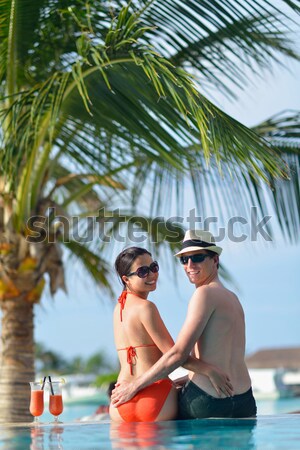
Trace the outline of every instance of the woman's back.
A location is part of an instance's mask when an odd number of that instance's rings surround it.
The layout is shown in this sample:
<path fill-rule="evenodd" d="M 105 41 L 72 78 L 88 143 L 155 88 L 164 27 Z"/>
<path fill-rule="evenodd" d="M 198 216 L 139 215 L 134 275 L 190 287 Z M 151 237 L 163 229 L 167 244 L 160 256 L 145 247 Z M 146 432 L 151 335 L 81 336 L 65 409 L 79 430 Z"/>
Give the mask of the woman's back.
<path fill-rule="evenodd" d="M 121 303 L 116 304 L 114 315 L 114 326 L 115 342 L 118 353 L 121 368 L 119 376 L 119 380 L 124 380 L 131 381 L 147 370 L 162 356 L 162 352 L 150 335 L 148 330 L 151 329 L 151 320 L 157 316 L 158 312 L 154 304 L 147 299 L 143 299 L 133 294 L 128 293 L 125 300 L 124 309 L 121 309 Z M 166 337 L 170 349 L 173 343 L 169 336 Z"/>

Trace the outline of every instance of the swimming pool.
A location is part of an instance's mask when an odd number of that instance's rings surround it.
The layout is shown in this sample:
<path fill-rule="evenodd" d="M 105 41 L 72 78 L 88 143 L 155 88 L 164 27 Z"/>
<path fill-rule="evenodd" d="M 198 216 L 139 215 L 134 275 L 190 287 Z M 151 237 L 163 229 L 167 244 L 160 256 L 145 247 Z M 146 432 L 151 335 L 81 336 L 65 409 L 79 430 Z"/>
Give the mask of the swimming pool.
<path fill-rule="evenodd" d="M 156 450 L 170 449 L 175 450 L 197 449 L 206 450 L 287 450 L 300 449 L 300 415 L 283 415 L 281 416 L 260 416 L 256 419 L 214 419 L 179 421 L 152 423 L 138 423 L 115 425 L 108 422 L 80 423 L 75 422 L 57 425 L 49 424 L 41 424 L 37 427 L 25 425 L 0 425 L 0 449 L 7 450 L 70 450 L 127 449 L 148 448 Z"/>

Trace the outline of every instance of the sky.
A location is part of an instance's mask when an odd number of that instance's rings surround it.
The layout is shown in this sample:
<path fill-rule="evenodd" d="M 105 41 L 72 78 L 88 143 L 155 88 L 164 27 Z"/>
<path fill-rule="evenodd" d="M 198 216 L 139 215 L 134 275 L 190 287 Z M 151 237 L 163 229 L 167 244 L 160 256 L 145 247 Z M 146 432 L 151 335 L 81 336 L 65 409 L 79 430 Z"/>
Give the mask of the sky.
<path fill-rule="evenodd" d="M 219 244 L 224 248 L 221 260 L 234 278 L 235 287 L 227 286 L 236 291 L 244 308 L 246 319 L 246 349 L 248 354 L 264 348 L 300 346 L 300 332 L 299 323 L 300 311 L 299 266 L 300 244 L 294 245 L 284 242 L 279 232 L 272 243 L 266 244 L 261 239 L 256 242 L 233 243 L 227 237 Z M 117 299 L 111 299 L 99 292 L 85 276 L 69 264 L 67 273 L 68 296 L 62 293 L 57 294 L 53 300 L 47 294 L 35 310 L 35 339 L 50 349 L 58 352 L 67 359 L 78 355 L 87 357 L 98 351 L 103 351 L 112 362 L 117 361 L 117 356 L 114 345 L 112 323 L 112 311 Z M 279 68 L 275 69 L 273 73 L 255 80 L 255 86 L 239 94 L 239 100 L 234 102 L 219 98 L 219 104 L 224 110 L 245 124 L 251 126 L 285 109 L 300 110 L 300 64 L 288 62 L 289 71 Z M 187 279 L 180 265 L 176 263 L 176 276 L 174 277 L 171 261 L 165 258 L 161 262 L 160 278 L 157 290 L 148 298 L 155 302 L 166 325 L 175 339 L 183 323 L 189 299 L 194 289 Z M 186 212 L 195 206 L 190 199 L 185 206 Z M 119 280 L 115 277 L 116 287 Z"/>

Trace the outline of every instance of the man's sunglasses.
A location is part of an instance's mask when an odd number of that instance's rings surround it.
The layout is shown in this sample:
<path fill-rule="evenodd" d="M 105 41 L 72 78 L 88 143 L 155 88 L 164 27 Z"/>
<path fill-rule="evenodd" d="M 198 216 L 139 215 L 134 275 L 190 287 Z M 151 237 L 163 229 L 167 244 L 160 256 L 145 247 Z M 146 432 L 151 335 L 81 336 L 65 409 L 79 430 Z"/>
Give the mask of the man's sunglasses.
<path fill-rule="evenodd" d="M 205 254 L 194 254 L 196 255 L 185 256 L 181 256 L 180 259 L 181 264 L 186 265 L 184 264 L 188 264 L 188 260 L 191 259 L 192 262 L 195 263 L 201 263 L 206 259 L 204 258 L 209 258 L 212 256 Z"/>
<path fill-rule="evenodd" d="M 149 275 L 150 271 L 153 273 L 158 273 L 159 271 L 159 266 L 157 261 L 155 261 L 151 263 L 150 266 L 143 266 L 139 267 L 135 272 L 128 273 L 130 274 L 126 276 L 129 276 L 136 275 L 140 278 L 145 278 Z"/>

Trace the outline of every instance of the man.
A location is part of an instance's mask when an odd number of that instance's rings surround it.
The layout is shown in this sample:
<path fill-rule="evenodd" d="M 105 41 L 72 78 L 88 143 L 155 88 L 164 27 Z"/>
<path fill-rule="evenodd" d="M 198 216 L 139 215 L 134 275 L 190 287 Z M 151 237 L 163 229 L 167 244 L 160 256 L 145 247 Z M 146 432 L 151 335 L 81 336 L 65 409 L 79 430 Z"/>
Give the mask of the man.
<path fill-rule="evenodd" d="M 117 383 L 116 388 L 112 394 L 112 405 L 117 406 L 129 400 L 140 390 L 157 380 L 164 378 L 171 372 L 185 362 L 190 353 L 208 363 L 214 364 L 229 375 L 234 392 L 234 396 L 226 397 L 222 394 L 218 397 L 208 378 L 200 374 L 189 372 L 188 380 L 179 395 L 179 419 L 187 419 L 213 417 L 256 417 L 256 404 L 252 393 L 250 377 L 244 360 L 245 354 L 245 326 L 243 309 L 236 295 L 224 287 L 218 278 L 219 256 L 223 249 L 216 245 L 213 237 L 210 232 L 199 230 L 191 230 L 186 232 L 181 251 L 175 255 L 179 258 L 191 283 L 195 284 L 196 289 L 189 303 L 186 319 L 174 346 L 167 352 L 146 372 L 132 383 Z"/>

